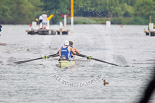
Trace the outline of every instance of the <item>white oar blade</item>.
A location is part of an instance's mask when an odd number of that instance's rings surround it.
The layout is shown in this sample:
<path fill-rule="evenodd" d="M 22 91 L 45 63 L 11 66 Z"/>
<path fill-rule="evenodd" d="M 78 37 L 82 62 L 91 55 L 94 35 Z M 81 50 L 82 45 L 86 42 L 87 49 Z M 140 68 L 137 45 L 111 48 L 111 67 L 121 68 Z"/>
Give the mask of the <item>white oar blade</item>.
<path fill-rule="evenodd" d="M 127 61 L 123 56 L 119 55 L 113 55 L 113 59 L 118 63 L 123 66 L 128 66 L 128 62 Z"/>

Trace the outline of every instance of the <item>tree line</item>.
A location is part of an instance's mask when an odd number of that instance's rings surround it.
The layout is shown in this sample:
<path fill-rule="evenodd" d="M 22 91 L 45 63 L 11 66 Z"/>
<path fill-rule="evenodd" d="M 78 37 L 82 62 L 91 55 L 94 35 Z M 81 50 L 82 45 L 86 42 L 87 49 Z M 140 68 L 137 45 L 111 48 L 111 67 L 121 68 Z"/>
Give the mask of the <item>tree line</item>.
<path fill-rule="evenodd" d="M 120 22 L 125 18 L 130 18 L 126 20 L 130 20 L 129 24 L 148 24 L 149 18 L 149 16 L 155 17 L 155 1 L 153 0 L 74 0 L 74 15 L 77 17 L 84 17 L 103 18 L 112 18 L 114 24 L 115 23 L 122 23 L 124 22 Z M 31 21 L 38 17 L 42 14 L 43 11 L 46 11 L 48 15 L 52 14 L 56 15 L 52 19 L 52 23 L 56 23 L 62 20 L 61 15 L 62 14 L 69 14 L 70 16 L 70 0 L 0 0 L 0 23 L 3 24 L 26 24 L 31 23 Z M 155 22 L 154 18 L 152 21 Z"/>

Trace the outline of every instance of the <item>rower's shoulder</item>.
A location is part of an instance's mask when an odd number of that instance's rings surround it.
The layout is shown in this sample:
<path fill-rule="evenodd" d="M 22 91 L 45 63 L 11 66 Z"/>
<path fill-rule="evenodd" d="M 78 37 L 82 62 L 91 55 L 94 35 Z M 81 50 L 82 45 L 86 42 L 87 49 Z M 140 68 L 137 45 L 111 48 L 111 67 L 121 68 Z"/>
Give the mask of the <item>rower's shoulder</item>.
<path fill-rule="evenodd" d="M 72 50 L 76 50 L 76 48 L 72 48 Z"/>
<path fill-rule="evenodd" d="M 68 48 L 71 48 L 71 46 L 68 46 Z"/>
<path fill-rule="evenodd" d="M 71 50 L 72 50 L 72 47 L 69 46 L 68 49 Z"/>

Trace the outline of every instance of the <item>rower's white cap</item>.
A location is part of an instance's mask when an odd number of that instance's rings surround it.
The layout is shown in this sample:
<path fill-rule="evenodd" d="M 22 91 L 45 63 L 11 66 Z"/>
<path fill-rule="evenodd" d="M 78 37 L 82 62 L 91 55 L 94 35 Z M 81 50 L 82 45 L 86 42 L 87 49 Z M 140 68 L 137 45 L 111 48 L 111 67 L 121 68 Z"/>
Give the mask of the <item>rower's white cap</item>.
<path fill-rule="evenodd" d="M 69 46 L 69 41 L 66 40 L 64 43 L 65 46 Z"/>

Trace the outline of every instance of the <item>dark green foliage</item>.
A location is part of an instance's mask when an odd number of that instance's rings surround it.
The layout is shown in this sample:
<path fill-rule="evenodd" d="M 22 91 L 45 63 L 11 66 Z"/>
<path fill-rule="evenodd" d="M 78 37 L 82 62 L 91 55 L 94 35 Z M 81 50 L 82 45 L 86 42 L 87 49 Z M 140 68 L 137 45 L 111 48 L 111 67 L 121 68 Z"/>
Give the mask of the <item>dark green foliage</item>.
<path fill-rule="evenodd" d="M 149 16 L 152 16 L 152 21 L 155 22 L 154 17 L 155 19 L 155 1 L 153 0 L 75 0 L 74 3 L 74 15 L 80 17 L 86 17 L 90 19 L 91 18 L 96 18 L 97 22 L 95 23 L 105 23 L 106 18 L 111 18 L 113 24 L 148 24 L 149 20 Z M 72 0 L 0 0 L 0 23 L 7 24 L 20 24 L 31 23 L 32 20 L 34 20 L 40 16 L 38 15 L 41 15 L 43 11 L 46 11 L 48 15 L 54 14 L 54 16 L 51 21 L 53 24 L 58 23 L 64 19 L 62 17 L 61 19 L 61 14 L 69 14 L 70 16 L 70 1 Z M 90 23 L 87 21 L 88 22 L 82 21 L 74 21 L 77 23 Z"/>
<path fill-rule="evenodd" d="M 15 24 L 20 24 L 29 23 L 33 20 L 35 20 L 36 16 L 40 15 L 42 10 L 41 11 L 41 7 L 43 3 L 40 2 L 40 0 L 0 0 L 0 23 Z"/>

